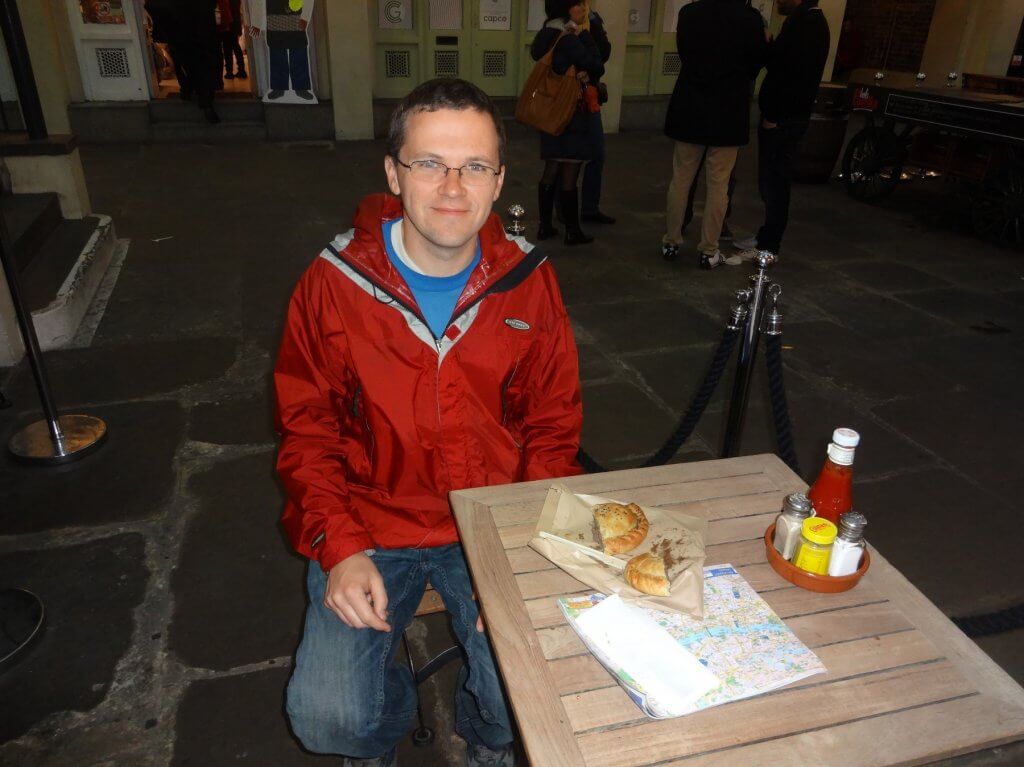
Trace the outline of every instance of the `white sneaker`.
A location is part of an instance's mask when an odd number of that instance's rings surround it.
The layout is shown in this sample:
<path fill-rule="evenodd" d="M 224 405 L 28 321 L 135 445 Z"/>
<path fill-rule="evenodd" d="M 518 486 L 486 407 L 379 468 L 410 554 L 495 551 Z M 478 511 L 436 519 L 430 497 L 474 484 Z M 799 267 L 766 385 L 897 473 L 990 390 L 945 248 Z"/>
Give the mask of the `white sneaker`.
<path fill-rule="evenodd" d="M 733 240 L 733 247 L 738 250 L 756 250 L 758 245 L 756 236 L 749 237 L 743 238 Z"/>
<path fill-rule="evenodd" d="M 738 266 L 742 264 L 742 260 L 737 256 L 731 256 L 727 257 L 722 254 L 720 250 L 716 250 L 713 254 L 700 253 L 699 264 L 700 268 L 707 270 L 715 268 L 723 264 L 734 266 Z"/>
<path fill-rule="evenodd" d="M 760 251 L 755 248 L 749 248 L 738 252 L 734 255 L 743 261 L 751 261 L 756 258 Z"/>

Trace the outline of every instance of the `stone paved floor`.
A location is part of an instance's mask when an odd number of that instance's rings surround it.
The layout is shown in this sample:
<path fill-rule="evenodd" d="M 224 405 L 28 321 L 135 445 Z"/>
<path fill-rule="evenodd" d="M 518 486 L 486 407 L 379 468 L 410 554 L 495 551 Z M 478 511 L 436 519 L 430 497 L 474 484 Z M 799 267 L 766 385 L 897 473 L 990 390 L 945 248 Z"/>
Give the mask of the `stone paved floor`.
<path fill-rule="evenodd" d="M 275 524 L 282 496 L 274 475 L 268 375 L 287 297 L 298 275 L 335 232 L 345 229 L 358 198 L 383 187 L 381 143 L 350 144 L 84 147 L 82 152 L 95 210 L 113 215 L 120 236 L 132 239 L 127 259 L 91 347 L 48 354 L 54 391 L 62 406 L 101 414 L 111 426 L 108 445 L 79 464 L 48 470 L 0 464 L 0 584 L 25 583 L 42 595 L 50 615 L 48 632 L 31 655 L 0 678 L 0 765 L 327 765 L 338 761 L 303 753 L 290 737 L 282 713 L 282 693 L 303 615 L 302 561 L 290 553 Z M 774 274 L 784 287 L 786 371 L 797 449 L 805 478 L 812 480 L 832 428 L 843 423 L 864 434 L 857 460 L 857 506 L 869 516 L 871 541 L 949 616 L 985 612 L 1024 602 L 1024 558 L 1019 557 L 1024 418 L 1018 387 L 1024 367 L 1024 260 L 969 236 L 953 197 L 931 182 L 902 188 L 884 207 L 855 204 L 835 185 L 797 187 L 783 261 Z M 587 450 L 610 467 L 629 467 L 657 447 L 685 408 L 723 326 L 733 290 L 744 285 L 748 267 L 699 272 L 692 257 L 668 265 L 657 255 L 670 145 L 656 134 L 610 136 L 605 208 L 620 219 L 589 248 L 550 248 L 582 351 Z M 458 765 L 462 748 L 450 729 L 451 669 L 429 682 L 423 696 L 439 737 L 430 749 L 400 748 L 404 765 Z M 517 129 L 512 136 L 510 178 L 499 207 L 515 201 L 534 209 L 535 138 Z M 0 437 L 30 417 L 36 402 L 25 365 L 0 373 L 0 385 L 16 406 L 0 413 Z M 727 380 L 677 461 L 718 455 L 725 416 Z M 744 453 L 772 450 L 764 373 L 758 373 L 743 445 Z M 743 155 L 733 227 L 748 232 L 759 222 L 751 150 Z M 979 641 L 1018 681 L 1024 681 L 1024 630 Z M 414 653 L 423 658 L 449 641 L 443 614 L 418 622 L 410 632 Z M 1024 753 L 1011 749 L 963 759 L 956 764 L 1020 764 Z"/>

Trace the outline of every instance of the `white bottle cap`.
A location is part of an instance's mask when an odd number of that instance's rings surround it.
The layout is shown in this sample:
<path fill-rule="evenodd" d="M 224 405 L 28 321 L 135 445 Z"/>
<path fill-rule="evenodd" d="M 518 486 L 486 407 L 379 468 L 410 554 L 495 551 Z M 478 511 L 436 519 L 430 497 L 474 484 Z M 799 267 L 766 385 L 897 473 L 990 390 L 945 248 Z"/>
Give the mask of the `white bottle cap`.
<path fill-rule="evenodd" d="M 860 439 L 859 434 L 851 428 L 842 427 L 834 430 L 832 437 L 832 442 L 841 447 L 846 448 L 854 448 L 858 446 Z"/>

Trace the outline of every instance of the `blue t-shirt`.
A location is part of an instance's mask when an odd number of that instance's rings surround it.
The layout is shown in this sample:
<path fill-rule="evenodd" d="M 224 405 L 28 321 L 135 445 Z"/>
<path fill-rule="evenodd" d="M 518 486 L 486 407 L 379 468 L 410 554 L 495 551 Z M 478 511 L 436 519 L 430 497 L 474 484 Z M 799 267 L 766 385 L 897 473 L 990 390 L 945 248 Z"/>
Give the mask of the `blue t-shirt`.
<path fill-rule="evenodd" d="M 383 224 L 382 230 L 384 243 L 388 257 L 400 273 L 411 291 L 429 327 L 435 338 L 440 338 L 446 329 L 455 307 L 468 281 L 470 274 L 479 262 L 481 257 L 479 237 L 473 259 L 465 269 L 456 274 L 445 277 L 439 277 L 422 274 L 409 267 L 395 251 L 392 239 L 392 228 L 400 223 L 402 219 L 396 219 Z"/>

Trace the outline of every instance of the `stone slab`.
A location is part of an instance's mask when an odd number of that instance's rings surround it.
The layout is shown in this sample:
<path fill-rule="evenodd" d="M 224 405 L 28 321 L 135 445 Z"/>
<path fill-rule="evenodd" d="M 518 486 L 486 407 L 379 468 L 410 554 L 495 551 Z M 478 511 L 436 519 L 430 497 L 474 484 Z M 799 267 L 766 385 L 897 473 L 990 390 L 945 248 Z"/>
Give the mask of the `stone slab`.
<path fill-rule="evenodd" d="M 930 449 L 981 484 L 997 483 L 1005 479 L 1024 475 L 1024 452 L 1020 447 L 1021 435 L 1024 431 L 1024 416 L 1009 410 L 997 401 L 987 401 L 976 392 L 967 390 L 953 393 L 916 395 L 874 408 L 877 415 L 905 433 L 913 434 L 916 441 Z"/>
<path fill-rule="evenodd" d="M 109 694 L 117 663 L 131 647 L 134 609 L 142 602 L 149 575 L 145 562 L 145 541 L 142 535 L 131 533 L 101 538 L 82 544 L 52 546 L 42 550 L 6 550 L 0 558 L 0 588 L 18 586 L 35 593 L 43 601 L 46 622 L 42 638 L 18 663 L 0 675 L 0 744 L 17 738 L 47 717 L 60 712 L 88 712 Z"/>
<path fill-rule="evenodd" d="M 193 440 L 218 444 L 267 444 L 276 442 L 276 435 L 273 428 L 273 393 L 267 380 L 267 389 L 258 396 L 252 397 L 224 398 L 196 405 L 191 411 L 189 437 Z"/>
<path fill-rule="evenodd" d="M 277 522 L 283 506 L 283 496 L 274 473 L 275 451 L 270 451 L 225 462 L 192 477 L 188 486 L 199 507 L 184 536 L 181 558 L 171 580 L 175 608 L 169 631 L 169 646 L 185 664 L 222 670 L 292 654 L 299 640 L 305 605 L 305 560 L 292 552 Z"/>
<path fill-rule="evenodd" d="M 667 299 L 654 299 L 611 304 L 590 304 L 577 306 L 572 314 L 574 320 L 582 325 L 596 340 L 614 351 L 632 351 L 676 346 L 690 342 L 695 337 L 702 339 L 715 339 L 721 332 L 721 328 L 703 314 L 677 300 Z"/>
<path fill-rule="evenodd" d="M 836 265 L 836 270 L 847 277 L 874 290 L 888 293 L 923 290 L 931 288 L 947 286 L 949 283 L 945 280 L 905 264 L 882 261 L 878 262 L 853 263 Z"/>
<path fill-rule="evenodd" d="M 868 517 L 867 538 L 882 554 L 947 615 L 974 615 L 1004 608 L 1019 601 L 1019 587 L 1024 581 L 1024 560 L 1019 555 L 1020 528 L 1019 517 L 1011 508 L 968 481 L 942 469 L 931 469 L 858 485 L 855 490 L 855 505 Z"/>
<path fill-rule="evenodd" d="M 46 353 L 45 358 L 53 395 L 58 402 L 101 403 L 144 398 L 162 394 L 214 379 L 224 374 L 235 361 L 237 343 L 231 338 L 217 337 L 196 339 L 172 339 L 74 349 L 54 350 Z M 27 362 L 22 362 L 16 369 L 16 373 L 6 393 L 9 398 L 19 404 L 30 403 L 35 406 L 38 400 L 33 378 Z"/>
<path fill-rule="evenodd" d="M 16 463 L 5 450 L 0 458 L 0 495 L 4 500 L 0 510 L 0 536 L 71 527 L 88 527 L 146 519 L 158 514 L 174 489 L 175 480 L 174 457 L 184 435 L 185 416 L 176 402 L 137 402 L 86 408 L 86 412 L 103 418 L 108 428 L 108 440 L 93 453 L 78 461 L 55 467 L 43 467 Z M 19 423 L 27 423 L 41 416 L 25 413 Z M 3 444 L 13 430 L 4 430 Z"/>
<path fill-rule="evenodd" d="M 920 364 L 912 357 L 908 357 L 903 348 L 887 343 L 886 338 L 859 333 L 834 322 L 786 323 L 783 336 L 784 359 L 804 375 L 811 375 L 827 380 L 843 392 L 873 399 L 886 399 L 905 395 L 912 392 L 950 391 L 956 384 L 940 370 Z"/>
<path fill-rule="evenodd" d="M 644 455 L 654 452 L 671 433 L 675 424 L 671 418 L 636 386 L 623 382 L 610 382 L 583 386 L 584 420 L 582 446 L 593 457 L 600 462 L 609 461 L 631 455 Z"/>

